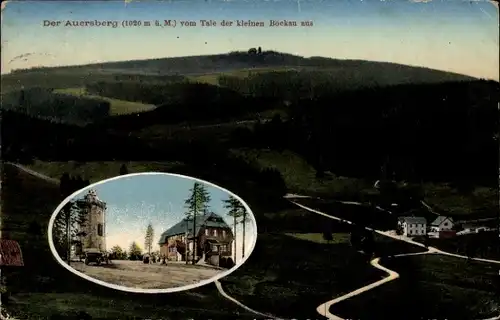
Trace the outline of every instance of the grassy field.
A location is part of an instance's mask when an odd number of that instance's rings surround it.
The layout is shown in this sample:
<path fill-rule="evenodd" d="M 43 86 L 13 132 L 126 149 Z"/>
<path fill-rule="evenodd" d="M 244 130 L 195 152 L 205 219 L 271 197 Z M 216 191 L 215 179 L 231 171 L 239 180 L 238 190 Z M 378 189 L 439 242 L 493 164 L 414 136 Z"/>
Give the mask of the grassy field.
<path fill-rule="evenodd" d="M 161 142 L 167 139 L 174 139 L 182 141 L 187 141 L 196 139 L 196 141 L 214 141 L 223 142 L 229 139 L 233 130 L 237 128 L 252 128 L 256 120 L 247 120 L 239 123 L 237 122 L 229 122 L 208 124 L 190 125 L 154 125 L 132 132 L 132 135 L 151 142 L 154 143 L 157 141 Z"/>
<path fill-rule="evenodd" d="M 425 200 L 436 212 L 440 213 L 449 214 L 458 217 L 475 217 L 479 218 L 496 217 L 498 213 L 498 188 L 477 187 L 469 194 L 464 195 L 460 193 L 453 187 L 448 184 L 425 184 L 423 189 Z"/>
<path fill-rule="evenodd" d="M 351 200 L 376 199 L 379 194 L 373 187 L 373 182 L 355 178 L 336 176 L 328 172 L 326 178 L 320 179 L 316 178 L 316 170 L 300 156 L 290 151 L 281 152 L 269 150 L 247 149 L 233 149 L 232 152 L 236 155 L 245 157 L 249 163 L 254 163 L 263 168 L 275 168 L 280 171 L 290 192 L 309 195 L 317 195 L 340 200 Z M 469 194 L 460 194 L 451 184 L 435 184 L 427 183 L 422 185 L 425 200 L 435 211 L 439 213 L 452 215 L 459 218 L 470 219 L 485 217 L 496 217 L 498 210 L 498 188 L 477 187 Z"/>
<path fill-rule="evenodd" d="M 261 68 L 248 68 L 230 71 L 217 73 L 210 73 L 202 75 L 188 76 L 188 79 L 193 82 L 205 83 L 213 85 L 219 85 L 218 76 L 228 76 L 240 78 L 247 78 L 255 74 L 273 72 L 281 72 L 297 70 L 295 68 L 285 67 L 263 67 Z"/>
<path fill-rule="evenodd" d="M 182 287 L 193 284 L 197 284 L 201 281 L 215 277 L 221 272 L 219 269 L 194 265 L 196 266 L 175 263 L 171 263 L 166 266 L 159 264 L 145 264 L 141 261 L 119 260 L 113 260 L 110 264 L 98 266 L 93 265 L 86 265 L 82 262 L 71 262 L 71 267 L 91 277 L 105 282 L 130 288 L 155 289 L 162 289 Z"/>
<path fill-rule="evenodd" d="M 202 141 L 216 141 L 220 143 L 226 142 L 230 140 L 234 131 L 240 128 L 246 128 L 252 131 L 258 120 L 265 121 L 272 119 L 278 113 L 283 120 L 288 116 L 286 110 L 278 109 L 272 109 L 257 113 L 252 113 L 239 116 L 230 120 L 215 120 L 174 124 L 161 124 L 153 125 L 131 132 L 132 135 L 141 139 L 153 142 L 160 141 L 167 139 L 173 139 L 187 141 L 191 140 Z"/>
<path fill-rule="evenodd" d="M 380 230 L 394 230 L 397 225 L 397 217 L 394 216 L 386 212 L 383 212 L 367 205 L 366 206 L 352 205 L 339 203 L 335 201 L 314 199 L 297 199 L 295 201 L 308 207 L 354 223 L 361 226 L 371 227 Z"/>
<path fill-rule="evenodd" d="M 247 262 L 229 276 L 220 280 L 227 293 L 250 307 L 280 317 L 285 317 L 297 319 L 318 318 L 316 307 L 325 301 L 349 292 L 383 277 L 383 273 L 369 265 L 367 257 L 353 249 L 350 245 L 346 234 L 334 234 L 334 240 L 329 244 L 324 242 L 321 234 L 259 234 L 255 249 Z"/>
<path fill-rule="evenodd" d="M 282 175 L 288 188 L 291 193 L 308 194 L 329 194 L 333 197 L 337 197 L 341 199 L 356 197 L 363 193 L 373 193 L 372 182 L 351 178 L 336 176 L 332 174 L 328 174 L 326 178 L 322 179 L 316 178 L 316 172 L 313 167 L 298 155 L 290 151 L 281 152 L 268 150 L 246 149 L 232 149 L 233 154 L 247 159 L 249 163 L 254 163 L 263 168 L 276 168 Z"/>
<path fill-rule="evenodd" d="M 171 169 L 182 165 L 182 163 L 176 162 L 122 162 L 114 161 L 92 162 L 83 163 L 74 161 L 64 162 L 45 162 L 36 160 L 34 164 L 27 166 L 28 168 L 53 178 L 59 179 L 65 171 L 73 175 L 80 175 L 84 179 L 89 179 L 91 183 L 120 175 L 119 174 L 120 168 L 122 164 L 126 164 L 129 173 L 152 172 L 167 172 Z"/>
<path fill-rule="evenodd" d="M 162 319 L 167 320 L 190 319 L 212 319 L 231 320 L 238 319 L 243 320 L 264 319 L 264 317 L 252 315 L 245 311 L 234 311 L 229 311 L 231 302 L 226 302 L 216 293 L 211 296 L 207 294 L 194 294 L 189 292 L 185 293 L 185 304 L 169 303 L 168 300 L 175 294 L 159 295 L 126 296 L 122 297 L 118 291 L 110 291 L 106 296 L 89 293 L 49 293 L 21 293 L 16 296 L 17 303 L 9 306 L 3 306 L 9 313 L 18 319 L 29 320 L 54 319 L 61 320 L 77 320 L 86 319 L 82 317 L 82 313 L 91 316 L 88 319 L 128 319 Z M 149 297 L 149 302 L 144 298 Z M 157 297 L 161 297 L 162 301 Z"/>
<path fill-rule="evenodd" d="M 473 257 L 497 260 L 500 260 L 500 241 L 497 230 L 477 233 L 464 235 L 448 239 L 428 239 L 427 244 L 447 252 L 463 255 L 469 255 Z M 472 244 L 473 251 L 468 250 L 468 246 Z"/>
<path fill-rule="evenodd" d="M 73 95 L 102 100 L 106 101 L 110 103 L 110 115 L 116 115 L 127 114 L 145 111 L 149 111 L 155 108 L 155 105 L 146 104 L 139 102 L 128 101 L 111 98 L 100 96 L 87 94 L 85 88 L 81 87 L 73 88 L 55 89 L 53 93 L 59 93 Z"/>
<path fill-rule="evenodd" d="M 2 268 L 2 278 L 6 283 L 8 294 L 2 294 L 2 307 L 19 319 L 76 319 L 76 313 L 82 311 L 88 314 L 94 319 L 181 319 L 185 318 L 242 319 L 254 319 L 260 317 L 249 314 L 218 294 L 214 285 L 210 285 L 186 292 L 164 295 L 152 295 L 130 294 L 102 287 L 75 276 L 57 263 L 50 252 L 46 233 L 48 221 L 53 211 L 62 199 L 59 194 L 58 186 L 27 174 L 10 165 L 4 165 L 2 172 L 2 238 L 15 240 L 21 245 L 25 267 Z"/>
<path fill-rule="evenodd" d="M 334 235 L 333 240 L 325 240 L 322 233 L 286 233 L 286 235 L 301 240 L 310 241 L 315 243 L 326 244 L 344 244 L 349 243 L 349 239 L 350 237 L 348 233 L 334 233 Z"/>
<path fill-rule="evenodd" d="M 394 270 L 400 274 L 400 278 L 382 286 L 340 303 L 331 308 L 331 312 L 342 317 L 361 319 L 451 319 L 455 320 L 480 319 L 496 316 L 500 313 L 500 303 L 498 296 L 500 282 L 497 265 L 475 262 L 468 262 L 464 259 L 437 255 L 424 255 L 397 258 L 382 260 L 382 265 Z"/>
<path fill-rule="evenodd" d="M 1 76 L 2 83 L 1 87 L 3 92 L 18 90 L 25 88 L 35 87 L 54 88 L 68 88 L 84 86 L 85 84 L 100 81 L 113 81 L 115 75 L 109 74 L 105 74 L 97 72 L 85 72 L 85 70 L 79 71 L 76 69 L 69 71 L 53 71 L 49 72 L 39 71 L 34 71 L 25 73 L 11 74 Z"/>

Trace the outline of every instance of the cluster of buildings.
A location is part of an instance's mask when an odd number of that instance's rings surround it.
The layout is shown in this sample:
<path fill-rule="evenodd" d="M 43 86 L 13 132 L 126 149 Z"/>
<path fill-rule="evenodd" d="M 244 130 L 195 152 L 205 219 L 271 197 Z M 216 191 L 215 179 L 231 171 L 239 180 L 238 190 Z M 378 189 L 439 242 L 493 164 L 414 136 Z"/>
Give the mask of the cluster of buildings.
<path fill-rule="evenodd" d="M 453 218 L 445 216 L 439 216 L 428 225 L 426 217 L 414 216 L 398 217 L 398 228 L 401 234 L 409 237 L 426 236 L 433 238 L 449 238 L 466 234 L 476 233 L 490 230 L 490 228 L 471 222 L 454 222 Z"/>

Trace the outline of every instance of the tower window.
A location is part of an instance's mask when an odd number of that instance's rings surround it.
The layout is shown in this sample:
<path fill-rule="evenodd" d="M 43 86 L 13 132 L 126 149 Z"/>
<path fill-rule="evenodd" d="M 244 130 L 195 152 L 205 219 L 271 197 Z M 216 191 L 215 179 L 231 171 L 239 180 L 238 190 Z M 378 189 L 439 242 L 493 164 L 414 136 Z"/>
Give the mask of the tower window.
<path fill-rule="evenodd" d="M 102 224 L 98 224 L 97 227 L 97 232 L 98 236 L 103 236 L 103 226 Z"/>

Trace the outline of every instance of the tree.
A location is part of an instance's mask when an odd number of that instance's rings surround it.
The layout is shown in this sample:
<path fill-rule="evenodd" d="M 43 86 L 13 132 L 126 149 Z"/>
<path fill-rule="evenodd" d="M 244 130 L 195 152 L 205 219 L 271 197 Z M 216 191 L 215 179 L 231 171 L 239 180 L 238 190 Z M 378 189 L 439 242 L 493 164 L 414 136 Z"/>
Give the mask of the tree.
<path fill-rule="evenodd" d="M 397 227 L 396 228 L 396 234 L 398 235 L 402 235 L 404 230 L 403 229 L 402 225 L 398 223 Z"/>
<path fill-rule="evenodd" d="M 116 245 L 111 248 L 111 254 L 113 258 L 119 260 L 123 260 L 127 258 L 126 252 L 120 247 L 121 246 Z"/>
<path fill-rule="evenodd" d="M 152 247 L 154 236 L 154 230 L 151 223 L 149 223 L 146 230 L 145 239 L 145 250 L 147 250 L 148 254 L 151 254 Z"/>
<path fill-rule="evenodd" d="M 355 249 L 359 249 L 361 245 L 362 239 L 362 237 L 359 231 L 360 230 L 355 229 L 351 231 L 350 235 L 350 239 L 351 247 L 352 245 Z"/>
<path fill-rule="evenodd" d="M 365 234 L 363 235 L 361 243 L 361 247 L 363 251 L 366 254 L 370 256 L 372 256 L 375 251 L 375 241 L 372 233 L 370 232 L 365 232 Z"/>
<path fill-rule="evenodd" d="M 54 225 L 54 236 L 59 249 L 58 252 L 61 256 L 65 256 L 68 264 L 70 264 L 71 246 L 79 242 L 78 238 L 85 235 L 82 230 L 78 229 L 85 223 L 86 217 L 85 212 L 77 201 L 69 201 L 57 215 Z M 60 179 L 59 189 L 62 197 L 67 197 L 76 191 L 87 186 L 89 182 L 83 180 L 79 175 L 77 178 L 71 177 L 68 173 L 64 173 Z"/>
<path fill-rule="evenodd" d="M 142 250 L 138 244 L 134 241 L 130 246 L 129 251 L 129 259 L 132 260 L 141 260 L 142 254 Z"/>
<path fill-rule="evenodd" d="M 248 50 L 248 54 L 256 54 L 257 53 L 257 49 L 255 48 L 251 48 Z"/>
<path fill-rule="evenodd" d="M 224 206 L 224 208 L 228 209 L 228 215 L 233 218 L 233 227 L 234 233 L 233 231 L 234 251 L 233 255 L 234 257 L 234 262 L 238 261 L 237 260 L 236 254 L 237 242 L 237 234 L 236 230 L 238 222 L 238 218 L 239 218 L 243 216 L 242 205 L 239 200 L 232 196 L 229 196 L 229 198 L 225 200 L 223 200 Z"/>
<path fill-rule="evenodd" d="M 118 174 L 122 175 L 125 175 L 129 173 L 127 168 L 125 164 L 122 164 L 120 168 L 120 173 Z"/>
<path fill-rule="evenodd" d="M 324 231 L 323 234 L 323 238 L 324 240 L 329 242 L 333 240 L 334 239 L 331 231 Z"/>
<path fill-rule="evenodd" d="M 72 192 L 70 189 L 70 178 L 69 173 L 66 172 L 61 176 L 59 185 L 61 196 L 64 198 L 70 195 L 74 190 Z"/>
<path fill-rule="evenodd" d="M 85 234 L 80 227 L 86 223 L 86 213 L 77 201 L 70 201 L 64 206 L 58 214 L 54 222 L 53 235 L 57 250 L 61 257 L 65 258 L 68 264 L 70 264 L 71 252 L 71 246 L 79 243 L 79 236 L 85 236 Z"/>
<path fill-rule="evenodd" d="M 245 256 L 245 247 L 246 229 L 246 223 L 249 222 L 248 215 L 248 213 L 245 207 L 240 203 L 240 207 L 242 218 L 240 223 L 242 224 L 242 260 Z"/>
<path fill-rule="evenodd" d="M 190 195 L 185 201 L 185 206 L 187 210 L 186 214 L 188 218 L 193 220 L 193 227 L 192 231 L 193 235 L 193 264 L 196 264 L 197 250 L 196 220 L 197 216 L 200 212 L 205 213 L 208 209 L 211 198 L 205 186 L 199 182 L 195 182 L 193 186 L 189 191 Z"/>
<path fill-rule="evenodd" d="M 262 53 L 262 50 L 260 46 L 258 48 L 258 52 L 257 50 L 258 54 L 260 54 Z"/>

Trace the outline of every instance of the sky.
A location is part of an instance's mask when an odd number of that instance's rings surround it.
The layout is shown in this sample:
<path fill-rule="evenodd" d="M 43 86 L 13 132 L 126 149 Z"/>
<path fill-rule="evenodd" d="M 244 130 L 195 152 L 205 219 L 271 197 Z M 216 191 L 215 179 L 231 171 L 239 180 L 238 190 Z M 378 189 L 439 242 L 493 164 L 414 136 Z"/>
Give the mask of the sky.
<path fill-rule="evenodd" d="M 385 61 L 455 72 L 478 77 L 499 80 L 499 43 L 498 8 L 489 1 L 441 0 L 274 0 L 226 0 L 184 1 L 180 0 L 160 1 L 128 1 L 10 1 L 2 12 L 2 72 L 8 72 L 12 69 L 39 66 L 70 65 L 114 61 L 225 53 L 260 46 L 265 50 L 273 50 L 305 56 L 320 56 L 344 59 L 361 59 L 375 61 Z M 43 27 L 44 20 L 96 20 L 126 21 L 130 20 L 151 21 L 168 19 L 198 21 L 197 27 L 116 27 Z M 280 27 L 248 28 L 236 27 L 201 27 L 199 19 L 228 20 L 283 20 L 312 21 L 314 26 L 292 28 Z M 32 53 L 28 58 L 14 59 L 18 55 Z"/>
<path fill-rule="evenodd" d="M 106 243 L 107 250 L 110 250 L 113 246 L 118 245 L 127 251 L 133 240 L 144 250 L 145 235 L 148 224 L 152 224 L 154 231 L 153 251 L 159 250 L 158 241 L 162 233 L 183 219 L 186 211 L 184 204 L 185 199 L 189 197 L 189 189 L 193 187 L 194 180 L 186 178 L 163 174 L 154 174 L 152 175 L 136 175 L 117 179 L 105 182 L 92 187 L 100 200 L 106 202 L 107 206 L 105 221 Z M 206 184 L 207 190 L 212 198 L 209 204 L 209 210 L 219 214 L 231 228 L 233 227 L 232 218 L 228 216 L 222 201 L 228 199 L 229 193 L 216 187 Z M 251 222 L 246 222 L 245 252 L 249 254 L 251 245 L 255 238 L 255 230 Z M 237 228 L 237 244 L 236 251 L 237 257 L 241 257 L 242 245 L 242 228 L 240 224 Z M 75 198 L 82 198 L 89 190 L 85 190 Z"/>

